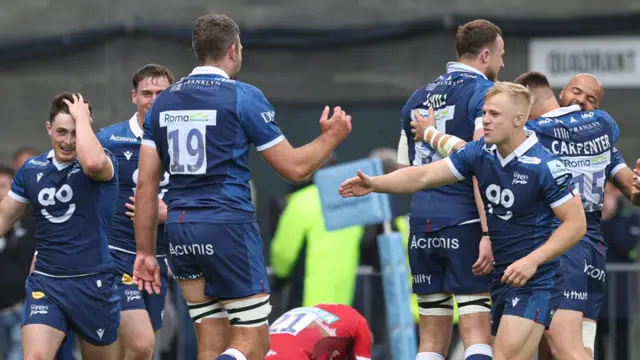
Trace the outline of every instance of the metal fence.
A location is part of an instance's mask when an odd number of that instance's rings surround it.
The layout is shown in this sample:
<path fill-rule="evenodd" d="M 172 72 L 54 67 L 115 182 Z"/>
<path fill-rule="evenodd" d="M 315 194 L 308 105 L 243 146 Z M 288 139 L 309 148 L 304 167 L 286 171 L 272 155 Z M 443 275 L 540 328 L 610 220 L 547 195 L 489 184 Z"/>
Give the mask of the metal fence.
<path fill-rule="evenodd" d="M 600 313 L 599 326 L 606 323 L 609 330 L 606 335 L 601 335 L 602 329 L 598 327 L 598 336 L 602 338 L 601 346 L 605 346 L 604 357 L 599 357 L 594 360 L 621 360 L 636 359 L 640 351 L 640 342 L 636 342 L 640 328 L 640 313 L 638 313 L 638 273 L 640 273 L 640 263 L 612 263 L 607 265 L 606 272 L 606 281 L 608 300 L 604 305 Z M 353 306 L 361 312 L 369 322 L 374 333 L 374 344 L 372 356 L 372 360 L 381 360 L 390 359 L 389 346 L 384 326 L 384 308 L 377 307 L 373 300 L 382 298 L 380 274 L 372 267 L 367 266 L 358 268 L 358 278 Z M 173 298 L 176 306 L 178 317 L 178 354 L 176 360 L 196 360 L 195 338 L 193 333 L 188 330 L 192 325 L 177 285 L 172 287 L 178 291 Z M 288 309 L 285 300 L 286 294 L 272 294 L 273 316 L 277 317 Z M 459 338 L 454 331 L 452 339 L 453 343 L 450 347 L 449 360 L 463 360 L 464 356 Z M 628 357 L 624 359 L 615 356 L 615 349 L 623 344 L 620 334 L 625 334 Z M 619 324 L 627 322 L 627 329 L 621 328 Z M 619 306 L 620 302 L 626 304 L 624 310 Z M 157 344 L 163 343 L 163 339 L 159 338 Z M 154 359 L 161 359 L 157 353 Z M 621 294 L 627 298 L 621 299 Z"/>

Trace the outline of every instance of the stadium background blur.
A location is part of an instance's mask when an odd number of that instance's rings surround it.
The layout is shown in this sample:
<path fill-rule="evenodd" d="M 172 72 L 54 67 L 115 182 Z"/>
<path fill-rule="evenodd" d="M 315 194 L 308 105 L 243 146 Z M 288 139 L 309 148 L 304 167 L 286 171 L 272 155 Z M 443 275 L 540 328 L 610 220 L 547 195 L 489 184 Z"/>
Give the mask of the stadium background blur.
<path fill-rule="evenodd" d="M 337 151 L 339 163 L 366 157 L 376 147 L 397 147 L 402 106 L 413 90 L 444 72 L 446 62 L 455 60 L 454 37 L 456 25 L 475 18 L 487 18 L 503 28 L 505 43 L 505 66 L 498 78 L 507 81 L 528 70 L 543 71 L 556 86 L 578 71 L 595 73 L 606 89 L 602 107 L 614 117 L 622 130 L 618 147 L 630 166 L 640 155 L 640 125 L 636 108 L 640 85 L 640 2 L 624 0 L 504 1 L 494 0 L 375 0 L 341 1 L 283 0 L 277 1 L 231 0 L 138 1 L 26 0 L 20 2 L 0 0 L 0 104 L 3 130 L 0 136 L 0 164 L 11 164 L 12 153 L 21 146 L 32 146 L 44 153 L 50 146 L 44 127 L 52 97 L 63 90 L 78 91 L 93 102 L 95 129 L 128 119 L 135 110 L 130 100 L 131 78 L 136 69 L 147 63 L 158 63 L 170 68 L 178 78 L 185 77 L 196 63 L 190 48 L 191 29 L 197 17 L 208 12 L 228 13 L 241 27 L 245 61 L 238 79 L 260 87 L 275 107 L 277 121 L 293 145 L 303 144 L 318 135 L 317 117 L 323 105 L 342 105 L 353 117 L 353 133 Z M 637 266 L 627 264 L 610 266 L 607 278 L 611 294 L 618 298 L 602 312 L 617 310 L 606 323 L 629 339 L 637 338 L 640 321 L 637 312 Z M 257 214 L 265 241 L 265 253 L 268 257 L 274 225 L 274 200 L 283 198 L 292 188 L 267 167 L 254 150 L 250 162 L 257 195 Z M 635 247 L 640 229 L 635 225 L 618 226 L 606 241 L 614 242 L 628 237 Z M 397 207 L 406 213 L 408 197 L 400 197 Z M 632 262 L 635 258 L 635 250 L 615 262 Z M 640 353 L 632 340 L 628 359 Z M 359 295 L 354 301 L 369 302 L 370 295 Z M 627 315 L 631 332 L 623 332 Z M 570 37 L 564 42 L 555 43 L 555 37 Z M 369 315 L 377 312 L 368 305 Z M 620 358 L 611 353 L 606 359 Z"/>

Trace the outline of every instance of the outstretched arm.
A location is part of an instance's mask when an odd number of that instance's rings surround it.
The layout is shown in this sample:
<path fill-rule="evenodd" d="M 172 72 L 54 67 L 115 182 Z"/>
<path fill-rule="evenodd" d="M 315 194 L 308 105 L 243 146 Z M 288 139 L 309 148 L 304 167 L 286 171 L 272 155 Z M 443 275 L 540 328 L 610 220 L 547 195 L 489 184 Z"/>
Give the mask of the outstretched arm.
<path fill-rule="evenodd" d="M 422 189 L 433 188 L 453 183 L 459 180 L 451 169 L 446 160 L 441 160 L 427 165 L 407 167 L 382 176 L 370 177 L 358 170 L 358 176 L 347 180 L 340 187 L 340 194 L 344 197 L 364 196 L 372 192 L 383 193 L 406 194 L 414 193 Z"/>

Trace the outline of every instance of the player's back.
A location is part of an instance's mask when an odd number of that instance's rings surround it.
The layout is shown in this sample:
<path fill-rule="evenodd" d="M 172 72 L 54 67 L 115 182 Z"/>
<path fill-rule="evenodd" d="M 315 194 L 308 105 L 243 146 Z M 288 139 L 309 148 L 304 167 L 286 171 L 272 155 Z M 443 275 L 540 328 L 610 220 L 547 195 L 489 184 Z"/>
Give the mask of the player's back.
<path fill-rule="evenodd" d="M 493 84 L 475 69 L 459 63 L 450 63 L 447 67 L 447 72 L 425 86 L 415 91 L 403 108 L 403 130 L 407 137 L 409 163 L 413 166 L 424 165 L 441 159 L 440 155 L 428 144 L 414 141 L 411 135 L 411 110 L 418 109 L 424 115 L 430 106 L 435 110 L 436 124 L 439 131 L 456 136 L 468 142 L 472 140 L 477 123 L 481 125 L 482 115 L 481 110 L 485 93 Z M 444 227 L 480 221 L 474 198 L 471 178 L 454 184 L 418 192 L 413 195 L 411 204 L 410 219 L 412 232 L 434 231 Z"/>
<path fill-rule="evenodd" d="M 53 158 L 53 151 L 28 159 L 15 176 L 10 195 L 18 201 L 30 203 L 34 214 L 36 230 L 35 237 L 37 245 L 38 257 L 35 267 L 35 272 L 60 277 L 84 275 L 110 270 L 111 266 L 108 245 L 108 237 L 115 210 L 115 199 L 118 195 L 118 168 L 112 154 L 106 152 L 114 164 L 114 177 L 106 182 L 97 182 L 85 175 L 77 159 L 68 163 L 60 164 Z"/>
<path fill-rule="evenodd" d="M 251 143 L 255 144 L 259 152 L 285 139 L 275 125 L 273 109 L 259 89 L 250 85 L 230 79 L 216 71 L 207 73 L 197 71 L 177 82 L 157 97 L 145 120 L 143 144 L 159 145 L 158 151 L 165 168 L 170 174 L 170 191 L 165 198 L 170 211 L 182 209 L 207 209 L 207 216 L 201 220 L 212 222 L 249 221 L 254 219 L 249 183 L 251 175 L 248 166 L 248 156 Z"/>
<path fill-rule="evenodd" d="M 619 169 L 626 166 L 620 155 L 614 147 L 619 135 L 619 128 L 613 119 L 603 110 L 581 111 L 578 105 L 560 108 L 545 114 L 540 118 L 528 122 L 526 127 L 537 132 L 542 144 L 554 154 L 561 158 L 565 166 L 573 174 L 573 182 L 580 194 L 587 218 L 587 240 L 604 242 L 600 227 L 601 210 L 603 203 L 604 189 L 607 178 L 614 176 Z"/>
<path fill-rule="evenodd" d="M 356 310 L 348 306 L 339 304 L 322 304 L 312 307 L 304 307 L 292 309 L 278 318 L 270 327 L 271 341 L 271 347 L 265 359 L 273 359 L 304 360 L 308 359 L 321 360 L 346 360 L 367 359 L 371 357 L 371 337 L 367 322 Z"/>
<path fill-rule="evenodd" d="M 128 253 L 135 254 L 136 247 L 133 223 L 130 217 L 126 215 L 127 209 L 124 204 L 131 203 L 129 198 L 135 196 L 138 176 L 138 164 L 142 132 L 135 115 L 131 119 L 101 129 L 96 135 L 103 147 L 109 149 L 113 154 L 118 162 L 119 174 L 119 193 L 116 203 L 114 220 L 109 236 L 109 244 L 111 249 Z M 158 236 L 157 249 L 157 254 L 166 254 L 168 245 L 164 235 L 164 227 L 160 225 L 157 232 Z M 160 191 L 159 198 L 162 199 L 167 190 L 169 182 L 169 176 L 166 172 L 160 184 Z"/>

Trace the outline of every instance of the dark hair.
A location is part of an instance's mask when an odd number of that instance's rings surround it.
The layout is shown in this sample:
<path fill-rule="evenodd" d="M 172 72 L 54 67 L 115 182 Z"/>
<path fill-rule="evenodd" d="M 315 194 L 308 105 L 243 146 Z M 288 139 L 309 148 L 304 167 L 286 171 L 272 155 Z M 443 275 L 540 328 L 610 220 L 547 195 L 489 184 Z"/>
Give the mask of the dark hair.
<path fill-rule="evenodd" d="M 147 78 L 158 78 L 165 77 L 171 85 L 175 80 L 174 76 L 168 68 L 161 65 L 153 64 L 146 64 L 141 68 L 137 70 L 133 77 L 132 81 L 134 89 L 138 90 L 137 89 L 140 82 Z"/>
<path fill-rule="evenodd" d="M 530 89 L 534 89 L 543 87 L 547 88 L 551 88 L 548 80 L 546 76 L 540 72 L 526 72 L 517 77 L 514 81 L 514 83 L 522 85 Z"/>
<path fill-rule="evenodd" d="M 240 52 L 239 45 L 239 41 L 240 31 L 238 25 L 229 17 L 225 15 L 215 14 L 210 14 L 199 17 L 193 29 L 192 38 L 192 47 L 196 55 L 198 62 L 202 64 L 208 59 L 214 61 L 218 61 L 222 59 L 231 45 L 236 44 L 236 52 Z"/>
<path fill-rule="evenodd" d="M 496 25 L 486 20 L 478 19 L 459 26 L 456 33 L 456 51 L 459 58 L 471 56 L 477 56 L 483 48 L 493 44 L 496 40 L 498 36 L 502 36 L 502 30 Z"/>
<path fill-rule="evenodd" d="M 12 178 L 13 178 L 14 174 L 14 171 L 9 167 L 4 165 L 0 165 L 0 175 L 6 175 Z"/>
<path fill-rule="evenodd" d="M 63 100 L 67 100 L 73 102 L 73 95 L 79 96 L 77 93 L 68 92 L 64 92 L 55 96 L 51 104 L 50 110 L 49 121 L 53 122 L 55 117 L 59 114 L 62 113 L 66 114 L 70 114 L 69 109 L 67 105 Z M 89 104 L 89 109 L 91 115 L 92 109 L 89 101 L 86 97 L 83 102 Z"/>
<path fill-rule="evenodd" d="M 14 161 L 18 159 L 21 155 L 26 153 L 35 155 L 39 153 L 38 150 L 33 147 L 29 146 L 24 146 L 19 148 L 12 153 L 12 158 Z"/>

